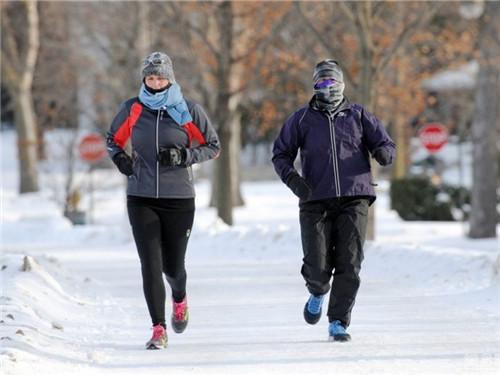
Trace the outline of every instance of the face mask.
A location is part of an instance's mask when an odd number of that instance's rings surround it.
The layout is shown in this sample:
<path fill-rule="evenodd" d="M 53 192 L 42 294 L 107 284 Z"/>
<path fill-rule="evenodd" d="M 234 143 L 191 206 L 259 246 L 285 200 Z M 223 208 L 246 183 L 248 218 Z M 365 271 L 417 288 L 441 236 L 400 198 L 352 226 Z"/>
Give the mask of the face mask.
<path fill-rule="evenodd" d="M 154 89 L 148 86 L 145 82 L 145 79 L 144 81 L 145 87 L 148 92 L 152 94 L 162 93 L 163 92 L 169 88 L 173 84 L 169 82 L 168 85 L 162 88 L 158 89 Z"/>
<path fill-rule="evenodd" d="M 343 98 L 343 93 L 345 86 L 344 82 L 340 82 L 333 79 L 326 79 L 318 82 L 314 87 L 314 92 L 318 100 L 336 106 L 342 102 Z"/>

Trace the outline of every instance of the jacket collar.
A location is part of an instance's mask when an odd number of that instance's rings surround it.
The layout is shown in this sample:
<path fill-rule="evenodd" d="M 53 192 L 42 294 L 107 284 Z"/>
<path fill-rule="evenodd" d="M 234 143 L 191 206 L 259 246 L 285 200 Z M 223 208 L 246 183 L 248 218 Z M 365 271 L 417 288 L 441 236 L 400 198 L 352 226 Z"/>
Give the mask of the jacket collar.
<path fill-rule="evenodd" d="M 344 99 L 340 105 L 338 107 L 331 111 L 324 109 L 319 108 L 317 105 L 315 96 L 313 96 L 309 102 L 309 108 L 313 109 L 313 110 L 321 112 L 326 114 L 335 115 L 345 110 L 351 109 L 351 104 L 347 97 L 344 97 Z"/>

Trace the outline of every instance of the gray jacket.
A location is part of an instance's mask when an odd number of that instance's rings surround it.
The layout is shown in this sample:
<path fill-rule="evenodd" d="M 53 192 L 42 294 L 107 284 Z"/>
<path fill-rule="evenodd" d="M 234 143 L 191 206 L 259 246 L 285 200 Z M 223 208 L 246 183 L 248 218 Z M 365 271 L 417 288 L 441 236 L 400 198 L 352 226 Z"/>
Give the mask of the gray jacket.
<path fill-rule="evenodd" d="M 158 198 L 191 198 L 195 196 L 193 183 L 192 164 L 199 163 L 217 157 L 220 151 L 219 139 L 201 105 L 186 100 L 193 121 L 182 126 L 178 125 L 169 115 L 166 110 L 153 110 L 144 105 L 135 97 L 124 102 L 113 120 L 107 136 L 108 153 L 112 159 L 117 153 L 124 151 L 127 140 L 131 140 L 134 174 L 128 177 L 127 195 Z M 184 167 L 170 167 L 159 165 L 157 154 L 160 148 L 187 148 L 187 159 Z"/>

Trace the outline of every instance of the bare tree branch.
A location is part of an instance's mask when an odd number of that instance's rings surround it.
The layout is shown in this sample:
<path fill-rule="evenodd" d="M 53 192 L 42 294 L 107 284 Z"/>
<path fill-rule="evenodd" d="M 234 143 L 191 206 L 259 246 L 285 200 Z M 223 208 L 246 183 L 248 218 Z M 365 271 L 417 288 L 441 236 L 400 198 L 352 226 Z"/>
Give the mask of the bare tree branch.
<path fill-rule="evenodd" d="M 259 49 L 264 48 L 271 43 L 286 25 L 289 19 L 291 12 L 290 8 L 281 18 L 279 22 L 275 24 L 273 28 L 266 35 L 259 39 L 255 41 L 254 45 L 247 49 L 248 52 L 239 56 L 232 58 L 231 63 L 238 63 L 244 60 L 249 58 L 255 51 Z"/>
<path fill-rule="evenodd" d="M 442 5 L 434 3 L 430 5 L 425 4 L 427 11 L 424 12 L 424 14 L 417 14 L 413 21 L 409 23 L 406 23 L 405 27 L 399 35 L 395 42 L 392 44 L 388 51 L 384 53 L 383 57 L 379 61 L 374 70 L 374 76 L 379 74 L 386 69 L 389 63 L 392 58 L 396 53 L 406 42 L 410 38 L 414 31 L 418 30 L 421 26 L 428 22 L 435 14 L 439 10 Z"/>
<path fill-rule="evenodd" d="M 329 54 L 333 55 L 333 57 L 337 55 L 338 51 L 334 48 L 332 48 L 332 44 L 327 40 L 324 37 L 315 27 L 308 17 L 304 13 L 300 5 L 300 2 L 293 3 L 297 11 L 304 23 L 313 33 L 316 38 Z M 346 70 L 343 72 L 348 82 L 353 88 L 357 88 L 357 83 L 353 79 L 348 70 Z M 342 4 L 348 9 L 349 13 L 351 9 L 341 2 L 337 4 Z M 350 15 L 354 17 L 351 11 Z"/>
<path fill-rule="evenodd" d="M 220 53 L 217 48 L 210 40 L 205 30 L 203 30 L 197 26 L 196 26 L 189 20 L 184 17 L 185 12 L 183 12 L 177 4 L 173 3 L 169 3 L 177 15 L 179 20 L 188 28 L 193 31 L 195 35 L 197 35 L 200 39 L 213 55 L 216 60 L 220 60 Z"/>
<path fill-rule="evenodd" d="M 491 35 L 490 35 L 494 42 L 500 47 L 500 34 L 498 33 L 491 33 Z"/>
<path fill-rule="evenodd" d="M 19 55 L 19 49 L 15 40 L 14 35 L 14 28 L 13 28 L 9 18 L 4 14 L 2 18 L 3 28 L 2 26 L 4 43 L 2 43 L 2 57 L 4 61 L 2 65 L 9 65 L 9 70 L 16 72 L 21 63 Z M 5 3 L 1 5 L 5 8 Z M 2 9 L 3 14 L 6 9 Z"/>
<path fill-rule="evenodd" d="M 6 87 L 11 95 L 15 95 L 15 90 L 14 86 L 11 82 L 15 82 L 17 75 L 18 77 L 18 73 L 17 71 L 13 69 L 13 65 L 12 64 L 7 62 L 4 54 L 3 53 L 2 71 L 3 78 L 4 78 L 2 83 L 5 84 Z"/>
<path fill-rule="evenodd" d="M 356 23 L 356 18 L 353 11 L 345 2 L 341 1 L 337 3 L 340 8 L 348 18 L 351 22 Z"/>
<path fill-rule="evenodd" d="M 376 2 L 373 6 L 373 16 L 375 19 L 380 17 L 382 12 L 385 10 L 385 2 L 379 1 L 381 2 Z"/>
<path fill-rule="evenodd" d="M 214 45 L 209 39 L 206 32 L 202 30 L 198 27 L 188 21 L 187 24 L 190 29 L 201 39 L 211 52 L 218 61 L 221 58 L 220 53 Z"/>
<path fill-rule="evenodd" d="M 314 35 L 317 39 L 330 54 L 331 52 L 331 43 L 327 40 L 324 37 L 315 27 L 311 21 L 309 19 L 304 13 L 301 7 L 301 3 L 299 2 L 295 2 L 294 4 L 297 11 L 301 18 L 309 29 L 313 32 Z"/>
<path fill-rule="evenodd" d="M 371 17 L 371 3 L 367 2 L 362 3 L 356 3 L 357 10 L 355 14 L 356 23 L 358 26 L 358 37 L 361 43 L 362 49 L 364 54 L 371 54 L 374 49 L 373 47 Z"/>
<path fill-rule="evenodd" d="M 242 18 L 244 19 L 249 16 L 255 16 L 255 10 L 254 8 L 250 8 L 246 11 L 238 11 L 240 12 L 235 11 L 233 14 L 234 18 Z M 258 7 L 257 9 L 259 9 Z"/>
<path fill-rule="evenodd" d="M 228 93 L 230 96 L 238 94 L 243 92 L 248 89 L 249 85 L 249 83 L 250 82 L 246 81 L 241 86 L 228 92 Z"/>

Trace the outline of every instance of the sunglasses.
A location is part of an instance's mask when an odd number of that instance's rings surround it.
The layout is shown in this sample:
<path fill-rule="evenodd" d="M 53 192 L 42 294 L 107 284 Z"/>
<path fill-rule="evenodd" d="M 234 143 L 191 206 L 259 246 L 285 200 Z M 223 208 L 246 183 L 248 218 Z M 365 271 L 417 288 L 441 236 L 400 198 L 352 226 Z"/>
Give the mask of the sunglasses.
<path fill-rule="evenodd" d="M 314 87 L 316 89 L 324 89 L 339 83 L 341 82 L 334 80 L 336 79 L 324 79 L 326 80 L 322 80 L 315 84 Z"/>

